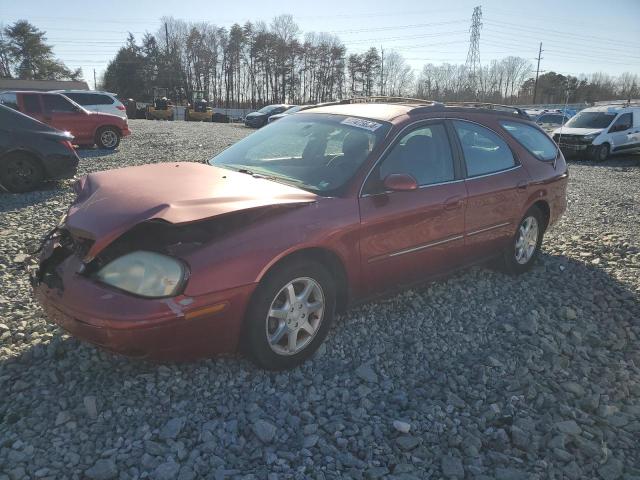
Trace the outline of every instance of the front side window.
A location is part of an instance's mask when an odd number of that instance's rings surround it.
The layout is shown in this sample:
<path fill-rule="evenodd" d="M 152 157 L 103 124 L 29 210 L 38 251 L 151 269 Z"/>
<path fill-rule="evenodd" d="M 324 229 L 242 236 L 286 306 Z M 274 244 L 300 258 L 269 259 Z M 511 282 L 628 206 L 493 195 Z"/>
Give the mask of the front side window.
<path fill-rule="evenodd" d="M 266 177 L 323 195 L 332 195 L 350 180 L 365 161 L 374 147 L 382 140 L 391 127 L 387 122 L 334 115 L 301 113 L 286 117 L 244 138 L 209 161 L 211 165 Z"/>
<path fill-rule="evenodd" d="M 64 95 L 82 106 L 93 105 L 97 104 L 97 96 L 95 95 L 83 93 L 74 93 L 76 92 L 68 93 L 65 92 Z"/>
<path fill-rule="evenodd" d="M 415 129 L 401 138 L 379 165 L 372 175 L 372 181 L 378 180 L 378 186 L 389 174 L 407 174 L 416 179 L 418 185 L 422 186 L 446 182 L 454 180 L 455 176 L 452 152 L 444 124 L 432 124 Z"/>
<path fill-rule="evenodd" d="M 498 135 L 486 128 L 479 125 L 463 121 L 453 121 L 454 126 L 461 144 L 464 156 L 468 176 L 473 177 L 497 172 L 511 168 L 516 165 L 515 160 L 511 151 L 505 141 L 501 139 Z"/>
<path fill-rule="evenodd" d="M 63 97 L 59 95 L 44 95 L 43 98 L 45 111 L 48 112 L 53 113 L 57 112 L 62 113 L 67 113 L 75 111 L 73 104 L 69 101 Z"/>
<path fill-rule="evenodd" d="M 557 155 L 557 148 L 548 135 L 540 131 L 534 127 L 520 122 L 504 121 L 499 122 L 503 128 L 529 151 L 533 155 L 538 159 L 544 161 L 551 161 L 555 159 Z"/>
<path fill-rule="evenodd" d="M 42 111 L 38 95 L 32 94 L 24 94 L 23 97 L 24 108 L 26 113 L 41 113 Z"/>
<path fill-rule="evenodd" d="M 618 119 L 613 123 L 612 127 L 617 131 L 623 131 L 632 128 L 632 113 L 626 113 L 621 115 L 620 115 Z"/>

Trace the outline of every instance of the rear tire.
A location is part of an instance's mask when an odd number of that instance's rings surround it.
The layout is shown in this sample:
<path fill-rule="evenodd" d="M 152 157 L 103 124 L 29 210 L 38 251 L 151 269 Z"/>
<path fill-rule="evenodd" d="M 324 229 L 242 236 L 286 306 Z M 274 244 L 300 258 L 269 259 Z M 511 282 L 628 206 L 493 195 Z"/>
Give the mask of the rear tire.
<path fill-rule="evenodd" d="M 506 272 L 512 274 L 520 274 L 529 270 L 535 261 L 539 253 L 543 238 L 546 222 L 545 217 L 539 208 L 534 206 L 528 210 L 518 225 L 518 227 L 508 246 L 503 253 L 503 265 Z"/>
<path fill-rule="evenodd" d="M 13 193 L 21 193 L 33 190 L 40 185 L 44 177 L 44 171 L 39 161 L 27 153 L 17 152 L 8 155 L 0 160 L 0 183 L 9 191 Z"/>
<path fill-rule="evenodd" d="M 101 127 L 96 134 L 96 143 L 100 148 L 105 149 L 112 150 L 118 147 L 120 143 L 121 135 L 119 131 L 114 127 Z"/>
<path fill-rule="evenodd" d="M 336 302 L 335 282 L 325 267 L 314 261 L 301 259 L 297 261 L 291 261 L 278 266 L 263 279 L 253 296 L 246 315 L 244 345 L 246 352 L 256 365 L 269 370 L 280 370 L 292 368 L 300 364 L 310 357 L 323 342 L 333 321 Z"/>

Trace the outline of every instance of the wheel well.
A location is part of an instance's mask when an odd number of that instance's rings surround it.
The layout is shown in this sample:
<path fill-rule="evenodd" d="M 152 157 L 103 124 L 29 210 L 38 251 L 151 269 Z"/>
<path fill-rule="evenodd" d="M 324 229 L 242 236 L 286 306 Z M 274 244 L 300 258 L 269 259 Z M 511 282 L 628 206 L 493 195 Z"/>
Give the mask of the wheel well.
<path fill-rule="evenodd" d="M 13 150 L 4 154 L 4 155 L 0 156 L 0 160 L 5 160 L 15 155 L 23 155 L 28 157 L 36 161 L 44 170 L 44 166 L 40 157 L 32 152 L 25 150 L 19 149 L 21 150 Z"/>
<path fill-rule="evenodd" d="M 97 137 L 99 133 L 102 129 L 109 128 L 111 128 L 117 131 L 120 136 L 122 135 L 122 130 L 118 127 L 114 125 L 102 125 L 98 127 L 95 132 L 95 137 Z"/>
<path fill-rule="evenodd" d="M 549 205 L 546 201 L 542 200 L 539 200 L 533 204 L 532 207 L 537 207 L 542 213 L 544 217 L 545 222 L 544 227 L 545 231 L 547 229 L 550 219 L 550 209 Z"/>
<path fill-rule="evenodd" d="M 349 297 L 347 275 L 343 263 L 336 253 L 326 249 L 317 247 L 312 247 L 293 252 L 279 260 L 269 268 L 262 278 L 266 277 L 271 272 L 277 267 L 286 262 L 291 262 L 300 259 L 311 259 L 316 261 L 328 269 L 334 280 L 336 285 L 336 311 L 341 312 L 347 308 Z"/>

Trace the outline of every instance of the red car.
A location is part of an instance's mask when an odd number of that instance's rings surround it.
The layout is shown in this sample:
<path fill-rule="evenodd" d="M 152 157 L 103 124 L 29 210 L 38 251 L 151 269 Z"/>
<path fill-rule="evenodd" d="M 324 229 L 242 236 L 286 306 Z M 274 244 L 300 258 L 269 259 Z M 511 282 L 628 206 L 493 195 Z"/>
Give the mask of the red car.
<path fill-rule="evenodd" d="M 89 174 L 76 184 L 77 197 L 65 217 L 44 241 L 39 268 L 32 277 L 36 294 L 50 318 L 71 333 L 101 347 L 128 355 L 164 359 L 184 359 L 234 351 L 241 345 L 259 365 L 273 370 L 296 366 L 316 350 L 325 337 L 336 312 L 354 303 L 488 259 L 500 257 L 509 271 L 521 274 L 533 264 L 546 230 L 566 209 L 567 168 L 564 158 L 550 138 L 518 109 L 489 106 L 354 103 L 319 107 L 288 116 L 252 134 L 213 158 L 208 164 L 182 163 L 155 164 Z"/>
<path fill-rule="evenodd" d="M 114 149 L 118 147 L 121 138 L 130 135 L 127 120 L 113 114 L 91 112 L 60 93 L 29 91 L 18 91 L 16 92 L 3 92 L 0 99 L 2 103 L 59 130 L 70 132 L 74 137 L 74 143 L 81 145 L 96 145 L 101 148 L 108 149 Z"/>

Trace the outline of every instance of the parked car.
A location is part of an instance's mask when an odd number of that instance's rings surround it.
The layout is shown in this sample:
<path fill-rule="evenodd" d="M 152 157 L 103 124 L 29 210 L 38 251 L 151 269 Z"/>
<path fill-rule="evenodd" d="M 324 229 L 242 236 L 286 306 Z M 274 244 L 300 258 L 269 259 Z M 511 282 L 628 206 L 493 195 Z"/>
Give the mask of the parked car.
<path fill-rule="evenodd" d="M 596 161 L 605 161 L 611 153 L 628 152 L 640 149 L 640 104 L 634 105 L 617 104 L 603 105 L 587 108 L 579 112 L 562 127 L 557 129 L 553 133 L 553 138 L 559 145 L 565 155 L 572 155 L 583 154 Z"/>
<path fill-rule="evenodd" d="M 293 106 L 285 111 L 281 113 L 272 115 L 268 117 L 268 123 L 271 123 L 288 115 L 304 110 L 315 107 L 312 105 L 306 105 L 308 106 L 301 105 Z"/>
<path fill-rule="evenodd" d="M 547 111 L 537 116 L 534 121 L 547 133 L 551 133 L 559 127 L 563 126 L 571 117 L 569 114 L 564 114 L 560 111 Z"/>
<path fill-rule="evenodd" d="M 273 115 L 280 114 L 293 107 L 292 105 L 277 104 L 279 105 L 270 105 L 266 106 L 259 110 L 255 112 L 249 113 L 245 118 L 245 126 L 253 128 L 259 128 L 267 124 L 269 118 Z"/>
<path fill-rule="evenodd" d="M 55 129 L 4 105 L 0 105 L 0 186 L 11 192 L 24 192 L 32 190 L 40 185 L 43 181 L 57 179 L 74 177 L 79 160 L 71 142 L 73 138 L 68 132 L 61 132 Z"/>
<path fill-rule="evenodd" d="M 93 112 L 106 113 L 116 115 L 123 118 L 127 118 L 126 108 L 124 104 L 118 99 L 116 95 L 108 92 L 80 90 L 60 90 L 55 93 L 61 93 L 86 109 Z"/>
<path fill-rule="evenodd" d="M 71 132 L 76 143 L 80 145 L 97 145 L 101 148 L 114 149 L 119 145 L 121 138 L 130 134 L 126 118 L 106 113 L 100 113 L 90 112 L 64 95 L 58 93 L 20 91 L 0 93 L 0 102 L 22 112 L 59 130 Z"/>
<path fill-rule="evenodd" d="M 553 140 L 519 110 L 508 107 L 475 108 L 437 104 L 380 104 L 356 103 L 320 107 L 290 115 L 240 141 L 205 163 L 162 163 L 88 174 L 76 184 L 77 197 L 63 221 L 46 239 L 38 270 L 32 276 L 35 293 L 49 318 L 76 336 L 107 349 L 129 355 L 162 359 L 183 359 L 235 351 L 241 344 L 257 364 L 268 369 L 291 368 L 310 356 L 324 340 L 336 312 L 354 303 L 485 260 L 499 257 L 508 271 L 521 274 L 532 266 L 546 231 L 566 209 L 567 166 Z"/>

